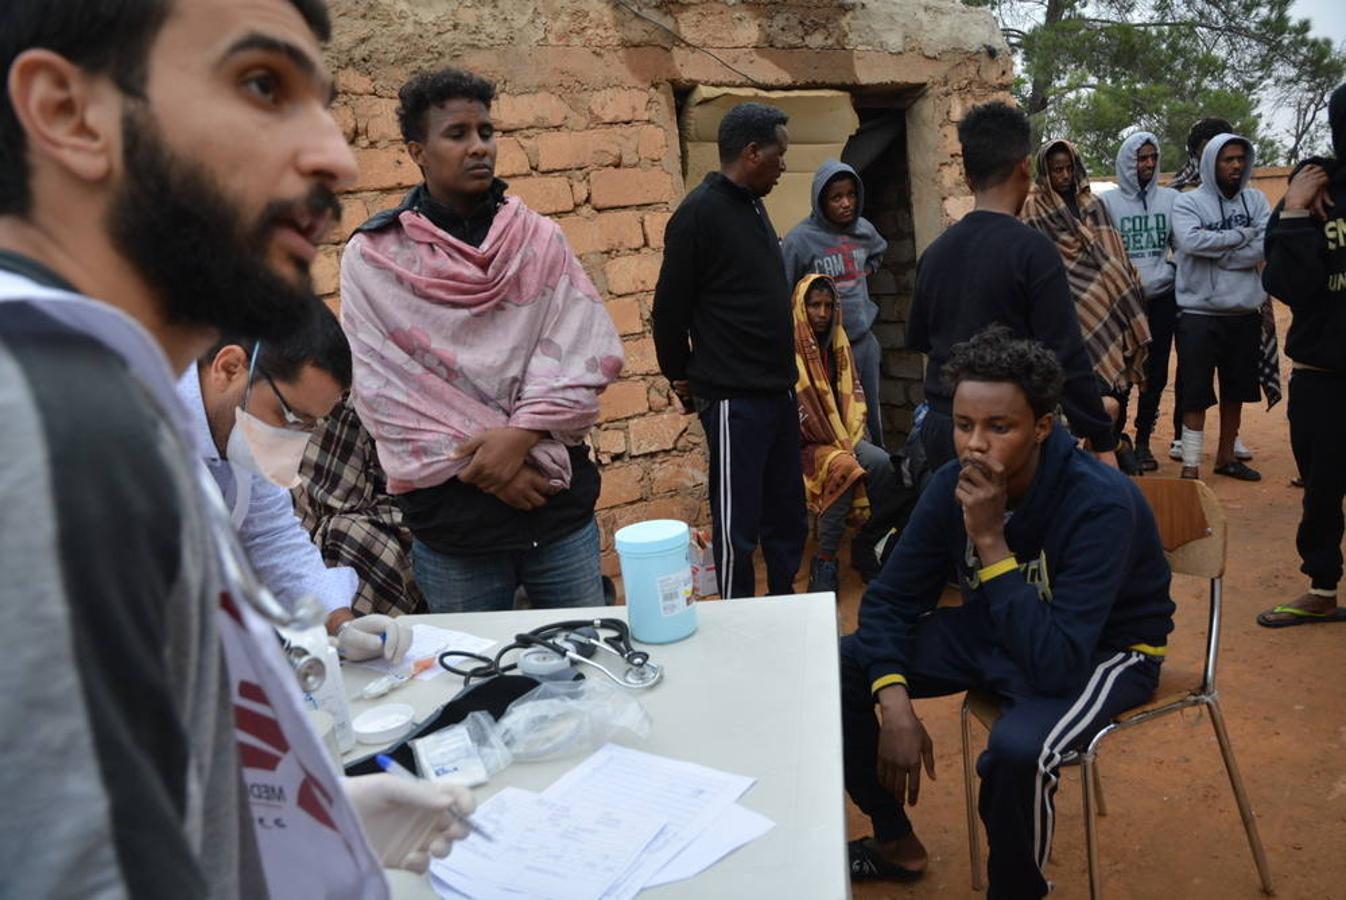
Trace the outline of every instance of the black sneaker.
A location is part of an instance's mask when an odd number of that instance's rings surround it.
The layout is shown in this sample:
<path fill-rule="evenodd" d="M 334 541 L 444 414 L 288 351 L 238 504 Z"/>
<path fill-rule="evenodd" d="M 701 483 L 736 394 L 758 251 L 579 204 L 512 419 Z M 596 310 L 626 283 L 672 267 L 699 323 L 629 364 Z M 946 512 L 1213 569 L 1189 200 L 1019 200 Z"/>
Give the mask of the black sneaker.
<path fill-rule="evenodd" d="M 875 551 L 874 544 L 863 539 L 858 534 L 851 544 L 850 559 L 851 565 L 860 575 L 863 581 L 867 582 L 877 575 L 881 567 Z"/>
<path fill-rule="evenodd" d="M 1137 465 L 1142 472 L 1153 472 L 1158 470 L 1159 464 L 1149 448 L 1148 444 L 1138 444 L 1135 450 L 1135 457 Z"/>
<path fill-rule="evenodd" d="M 1134 476 L 1142 473 L 1137 457 L 1130 440 L 1126 435 L 1121 435 L 1118 440 L 1115 453 L 1119 469 L 1128 476 Z"/>

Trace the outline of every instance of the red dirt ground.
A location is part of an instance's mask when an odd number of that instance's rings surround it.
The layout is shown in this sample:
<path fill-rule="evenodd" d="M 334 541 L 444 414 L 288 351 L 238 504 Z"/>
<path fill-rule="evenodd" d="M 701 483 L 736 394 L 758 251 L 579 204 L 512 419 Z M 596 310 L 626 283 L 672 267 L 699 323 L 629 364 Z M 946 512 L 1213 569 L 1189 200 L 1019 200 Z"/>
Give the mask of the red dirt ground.
<path fill-rule="evenodd" d="M 1207 474 L 1230 521 L 1229 561 L 1225 585 L 1223 644 L 1217 681 L 1233 746 L 1255 809 L 1279 898 L 1343 898 L 1346 888 L 1346 623 L 1268 630 L 1254 623 L 1256 612 L 1302 593 L 1307 586 L 1293 545 L 1302 494 L 1288 483 L 1294 472 L 1283 403 L 1268 412 L 1261 405 L 1245 407 L 1242 435 L 1265 479 L 1255 485 Z M 1204 716 L 1189 711 L 1113 736 L 1103 746 L 1100 757 L 1109 815 L 1099 821 L 1105 893 L 1112 898 L 1255 898 L 1261 896 L 1255 870 L 1210 725 Z M 971 890 L 958 737 L 958 697 L 918 702 L 917 707 L 935 743 L 937 782 L 925 782 L 912 820 L 932 857 L 927 875 L 915 885 L 856 884 L 856 900 L 919 897 L 979 897 Z M 1062 776 L 1054 853 L 1048 872 L 1058 898 L 1088 897 L 1078 769 L 1069 769 Z M 1205 584 L 1178 577 L 1173 588 L 1178 609 L 1169 665 L 1200 668 L 1206 615 Z M 845 563 L 839 611 L 844 631 L 852 630 L 863 585 Z M 849 836 L 869 834 L 869 822 L 848 802 Z M 1177 477 L 1178 464 L 1163 455 L 1159 477 Z M 1155 451 L 1167 450 L 1168 426 L 1161 424 Z M 1169 394 L 1160 418 L 1167 422 Z"/>

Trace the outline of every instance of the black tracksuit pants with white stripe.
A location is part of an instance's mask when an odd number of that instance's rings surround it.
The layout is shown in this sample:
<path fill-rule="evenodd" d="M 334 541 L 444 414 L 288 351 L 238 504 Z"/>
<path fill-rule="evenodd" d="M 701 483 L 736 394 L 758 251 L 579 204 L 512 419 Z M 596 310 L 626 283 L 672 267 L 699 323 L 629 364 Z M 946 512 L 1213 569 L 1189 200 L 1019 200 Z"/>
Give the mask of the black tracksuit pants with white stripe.
<path fill-rule="evenodd" d="M 768 594 L 793 594 L 793 580 L 798 571 L 807 534 L 806 508 L 803 488 L 798 404 L 792 390 L 766 396 L 740 397 L 705 403 L 698 413 L 707 438 L 709 457 L 709 485 L 715 555 L 720 594 L 723 598 L 755 596 L 754 552 L 760 543 L 767 571 Z"/>
<path fill-rule="evenodd" d="M 1081 675 L 1082 689 L 1058 698 L 1034 694 L 1015 665 L 995 643 L 985 626 L 986 615 L 958 607 L 937 609 L 917 621 L 907 679 L 912 698 L 926 698 L 963 692 L 973 687 L 992 691 L 1003 697 L 1002 712 L 976 765 L 980 781 L 979 809 L 989 842 L 989 898 L 1042 898 L 1048 891 L 1043 872 L 1052 840 L 1059 761 L 1066 752 L 1082 746 L 1116 714 L 1149 700 L 1158 681 L 1159 661 L 1144 654 L 1128 650 L 1099 652 L 1090 671 Z M 850 637 L 844 637 L 840 645 L 845 784 L 852 799 L 871 819 L 877 839 L 888 840 L 910 833 L 912 828 L 900 801 L 879 786 L 876 769 L 879 728 L 868 675 L 849 651 Z"/>

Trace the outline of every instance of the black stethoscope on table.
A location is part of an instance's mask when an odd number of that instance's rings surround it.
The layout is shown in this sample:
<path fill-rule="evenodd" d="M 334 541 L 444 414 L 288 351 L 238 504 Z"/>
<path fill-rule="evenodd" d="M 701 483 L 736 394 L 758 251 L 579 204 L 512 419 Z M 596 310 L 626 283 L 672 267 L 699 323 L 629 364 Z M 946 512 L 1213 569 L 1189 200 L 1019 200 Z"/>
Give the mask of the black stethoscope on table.
<path fill-rule="evenodd" d="M 465 651 L 445 651 L 438 656 L 438 663 L 443 669 L 463 678 L 465 688 L 475 680 L 486 679 L 516 671 L 535 678 L 568 680 L 569 670 L 583 666 L 593 667 L 619 686 L 637 689 L 653 688 L 662 678 L 663 667 L 649 660 L 649 654 L 633 648 L 627 623 L 617 618 L 599 618 L 590 620 L 569 620 L 550 624 L 516 636 L 492 657 Z M 595 658 L 600 651 L 615 657 L 625 667 L 619 672 Z M 475 660 L 479 665 L 468 667 L 452 664 L 457 659 Z M 516 662 L 504 663 L 504 657 L 515 651 L 523 651 Z M 602 637 L 603 629 L 612 633 Z"/>

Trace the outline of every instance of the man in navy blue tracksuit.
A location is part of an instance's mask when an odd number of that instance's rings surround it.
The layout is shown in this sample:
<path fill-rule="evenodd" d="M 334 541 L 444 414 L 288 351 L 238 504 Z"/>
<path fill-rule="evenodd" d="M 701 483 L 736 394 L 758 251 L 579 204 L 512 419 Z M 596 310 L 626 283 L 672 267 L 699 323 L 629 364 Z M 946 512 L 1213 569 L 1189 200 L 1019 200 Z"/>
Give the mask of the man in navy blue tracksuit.
<path fill-rule="evenodd" d="M 1056 775 L 1062 755 L 1086 742 L 1117 713 L 1146 701 L 1154 690 L 1172 621 L 1169 571 L 1151 510 L 1131 480 L 1079 448 L 1054 418 L 1063 380 L 1060 365 L 1045 347 L 996 326 L 955 347 L 944 373 L 954 392 L 952 407 L 957 458 L 937 471 L 889 560 L 862 600 L 858 630 L 841 641 L 846 788 L 873 823 L 875 836 L 851 844 L 852 876 L 903 879 L 923 872 L 927 857 L 902 807 L 918 799 L 921 767 L 934 776 L 931 740 L 913 712 L 911 699 L 985 688 L 1002 698 L 1002 713 L 976 766 L 981 779 L 980 811 L 989 839 L 990 898 L 1039 898 L 1048 891 L 1042 872 L 1052 840 Z M 949 576 L 956 575 L 964 597 L 962 607 L 934 608 Z"/>
<path fill-rule="evenodd" d="M 665 235 L 665 251 L 652 307 L 653 336 L 660 368 L 687 411 L 696 410 L 705 430 L 710 458 L 709 481 L 715 555 L 721 597 L 749 597 L 755 593 L 753 556 L 760 542 L 771 594 L 792 594 L 807 532 L 801 465 L 791 285 L 786 281 L 779 239 L 762 202 L 781 176 L 789 141 L 784 113 L 768 105 L 747 102 L 730 109 L 720 124 L 718 138 L 721 167 L 690 192 L 669 221 Z"/>

